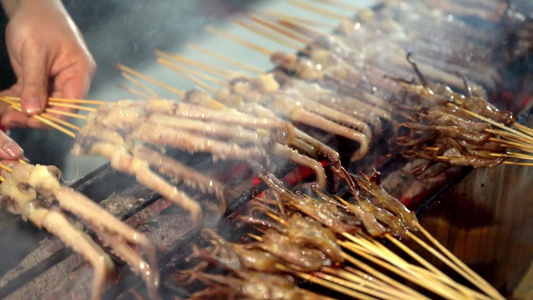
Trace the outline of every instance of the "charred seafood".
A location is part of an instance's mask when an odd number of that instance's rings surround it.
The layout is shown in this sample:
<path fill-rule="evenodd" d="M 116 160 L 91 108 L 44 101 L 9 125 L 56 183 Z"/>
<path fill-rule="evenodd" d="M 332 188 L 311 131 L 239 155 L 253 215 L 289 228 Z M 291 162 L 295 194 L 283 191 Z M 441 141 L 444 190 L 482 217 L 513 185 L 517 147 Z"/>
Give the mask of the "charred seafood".
<path fill-rule="evenodd" d="M 103 288 L 107 278 L 112 276 L 114 271 L 114 265 L 109 255 L 87 234 L 80 229 L 76 222 L 67 216 L 66 212 L 72 214 L 81 220 L 89 229 L 93 231 L 106 247 L 110 248 L 115 255 L 131 266 L 133 272 L 142 277 L 146 284 L 151 299 L 159 299 L 158 291 L 159 277 L 155 248 L 145 235 L 139 232 L 120 221 L 86 197 L 70 188 L 61 186 L 58 179 L 60 171 L 52 166 L 33 165 L 22 163 L 13 167 L 11 173 L 5 174 L 5 179 L 0 186 L 0 203 L 2 207 L 11 213 L 20 215 L 25 221 L 29 221 L 39 228 L 43 228 L 56 236 L 64 243 L 85 258 L 94 268 L 92 299 L 100 299 Z M 130 245 L 136 246 L 145 252 L 149 259 L 149 263 L 144 260 Z"/>
<path fill-rule="evenodd" d="M 164 174 L 189 185 L 217 195 L 221 212 L 225 211 L 225 202 L 222 184 L 189 168 L 153 148 L 176 148 L 192 152 L 205 152 L 212 153 L 215 159 L 255 160 L 264 163 L 268 161 L 268 150 L 273 143 L 280 142 L 289 143 L 293 138 L 292 126 L 288 123 L 276 119 L 256 117 L 235 111 L 219 111 L 185 103 L 180 103 L 168 100 L 153 99 L 145 102 L 123 101 L 113 104 L 102 104 L 96 112 L 88 116 L 87 123 L 78 134 L 73 151 L 76 154 L 102 155 L 111 162 L 112 167 L 127 174 L 134 175 L 139 182 L 160 193 L 170 201 L 181 206 L 190 212 L 193 220 L 197 223 L 201 222 L 201 207 L 196 201 L 166 181 L 163 177 L 152 171 L 150 167 L 158 169 Z"/>

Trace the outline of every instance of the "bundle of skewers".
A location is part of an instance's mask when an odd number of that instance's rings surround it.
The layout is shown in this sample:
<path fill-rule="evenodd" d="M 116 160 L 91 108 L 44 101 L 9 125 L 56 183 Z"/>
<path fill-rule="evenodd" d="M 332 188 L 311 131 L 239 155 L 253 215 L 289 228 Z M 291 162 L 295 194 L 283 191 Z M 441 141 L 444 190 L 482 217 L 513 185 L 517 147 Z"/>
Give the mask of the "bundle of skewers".
<path fill-rule="evenodd" d="M 464 80 L 466 95 L 456 92 L 444 85 L 429 83 L 415 63 L 408 57 L 408 61 L 412 64 L 421 84 L 396 78 L 404 87 L 404 91 L 398 98 L 395 104 L 399 118 L 406 121 L 397 125 L 398 136 L 394 140 L 402 149 L 402 156 L 412 158 L 420 158 L 428 160 L 410 172 L 420 177 L 431 177 L 444 171 L 451 166 L 471 166 L 477 168 L 493 168 L 501 164 L 533 166 L 531 153 L 533 149 L 533 130 L 516 122 L 516 118 L 512 112 L 499 110 L 482 97 L 473 95 L 466 78 Z"/>
<path fill-rule="evenodd" d="M 371 177 L 351 175 L 341 167 L 334 170 L 350 185 L 351 195 L 345 199 L 316 189 L 309 195 L 290 191 L 271 174 L 261 174 L 269 189 L 249 203 L 248 213 L 238 215 L 234 221 L 238 224 L 251 225 L 255 232 L 235 243 L 229 242 L 210 229 L 204 229 L 202 235 L 211 245 L 203 248 L 193 245 L 189 261 L 197 263 L 192 269 L 177 272 L 175 279 L 193 286 L 195 282 L 203 282 L 204 288 L 191 294 L 189 299 L 213 299 L 217 298 L 238 299 L 332 299 L 331 296 L 343 298 L 349 297 L 360 299 L 427 299 L 435 296 L 452 299 L 472 298 L 477 299 L 504 299 L 498 292 L 450 253 L 419 224 L 414 214 L 393 197 L 384 191 L 380 184 L 380 173 L 374 173 Z M 458 283 L 405 245 L 400 239 L 412 239 L 467 280 L 475 288 Z M 381 240 L 386 240 L 399 249 L 398 253 L 382 245 Z M 433 247 L 415 234 L 418 230 L 429 240 Z M 313 282 L 313 286 L 298 287 L 302 281 Z"/>
<path fill-rule="evenodd" d="M 499 65 L 493 66 L 501 43 L 485 28 L 478 28 L 448 14 L 473 14 L 490 23 L 501 15 L 485 13 L 471 5 L 477 1 L 416 3 L 411 1 L 386 1 L 379 10 L 365 10 L 340 1 L 315 1 L 359 13 L 355 20 L 313 3 L 290 1 L 297 6 L 343 22 L 333 33 L 325 32 L 320 22 L 272 12 L 235 21 L 240 25 L 274 41 L 298 51 L 298 55 L 273 51 L 210 26 L 209 31 L 269 56 L 277 68 L 266 73 L 210 50 L 191 44 L 192 49 L 240 68 L 238 72 L 202 63 L 179 55 L 157 51 L 158 62 L 194 82 L 198 89 L 187 91 L 177 88 L 123 65 L 118 66 L 122 73 L 134 86 L 125 89 L 147 100 L 106 103 L 101 101 L 51 98 L 47 109 L 36 119 L 76 139 L 73 153 L 106 157 L 116 170 L 135 177 L 137 181 L 188 211 L 196 224 L 201 224 L 203 209 L 196 199 L 175 186 L 178 181 L 215 199 L 221 215 L 226 211 L 228 185 L 193 168 L 169 154 L 173 151 L 210 154 L 213 161 L 239 161 L 258 174 L 270 189 L 252 201 L 251 215 L 238 217 L 235 222 L 250 224 L 263 235 L 249 234 L 256 241 L 245 244 L 229 243 L 210 230 L 204 230 L 214 247 L 195 250 L 191 258 L 203 258 L 205 262 L 176 276 L 181 280 L 199 280 L 207 286 L 206 290 L 191 295 L 196 299 L 220 296 L 254 298 L 263 293 L 282 299 L 316 299 L 318 292 L 296 287 L 300 279 L 306 280 L 335 291 L 341 296 L 366 299 L 383 298 L 501 298 L 497 291 L 456 258 L 419 225 L 413 213 L 383 189 L 379 173 L 361 177 L 348 173 L 340 164 L 362 161 L 372 150 L 387 155 L 390 148 L 373 146 L 392 137 L 405 157 L 423 158 L 430 161 L 411 172 L 418 176 L 432 176 L 452 165 L 483 167 L 494 167 L 500 164 L 532 165 L 533 130 L 516 123 L 513 113 L 498 110 L 486 100 L 497 93 L 503 81 Z M 65 243 L 83 254 L 95 268 L 93 297 L 99 298 L 105 274 L 112 262 L 102 249 L 76 227 L 70 233 L 58 232 L 53 222 L 71 223 L 61 211 L 65 210 L 84 220 L 97 237 L 146 281 L 151 298 L 156 298 L 157 271 L 152 244 L 139 233 L 115 220 L 105 224 L 95 223 L 92 213 L 103 211 L 80 195 L 61 186 L 48 168 L 19 164 L 0 187 L 7 208 L 60 237 Z M 278 158 L 313 171 L 312 181 L 300 186 L 309 193 L 293 192 L 263 169 L 275 171 Z M 460 285 L 400 242 L 399 238 L 413 240 L 470 282 L 471 286 Z M 350 197 L 338 197 L 327 192 L 327 173 L 338 184 L 341 180 L 349 189 Z M 333 137 L 349 141 L 354 150 L 343 160 L 339 148 L 327 142 Z M 150 265 L 128 247 L 126 241 L 143 247 L 150 256 Z M 177 95 L 180 101 L 162 100 L 154 87 L 162 88 Z M 383 239 L 398 247 L 410 259 L 405 259 L 379 243 Z M 83 119 L 87 123 L 81 128 L 63 120 L 63 116 Z M 20 98 L 0 97 L 17 110 L 21 110 Z M 206 271 L 213 265 L 227 270 L 229 275 L 212 274 Z M 418 230 L 437 247 L 439 252 L 414 234 Z M 88 115 L 66 112 L 56 107 L 89 111 Z M 404 79 L 411 77 L 414 68 L 421 84 Z M 81 200 L 78 207 L 65 199 L 66 195 Z M 83 241 L 84 247 L 74 243 L 72 239 Z"/>
<path fill-rule="evenodd" d="M 3 174 L 0 178 L 0 206 L 12 214 L 19 215 L 24 219 L 56 236 L 65 244 L 81 255 L 90 263 L 94 270 L 92 285 L 92 299 L 99 299 L 104 289 L 106 281 L 113 276 L 115 267 L 112 258 L 96 241 L 100 241 L 117 257 L 131 266 L 133 272 L 139 275 L 146 284 L 149 296 L 153 299 L 158 299 L 159 269 L 157 264 L 156 249 L 146 236 L 117 219 L 84 195 L 60 184 L 61 171 L 53 166 L 32 165 L 22 161 L 11 167 L 0 163 Z M 95 238 L 84 231 L 81 226 L 90 229 Z M 148 263 L 138 251 L 144 252 L 148 258 Z M 77 219 L 69 218 L 70 214 L 74 215 Z M 134 250 L 132 245 L 139 249 Z"/>

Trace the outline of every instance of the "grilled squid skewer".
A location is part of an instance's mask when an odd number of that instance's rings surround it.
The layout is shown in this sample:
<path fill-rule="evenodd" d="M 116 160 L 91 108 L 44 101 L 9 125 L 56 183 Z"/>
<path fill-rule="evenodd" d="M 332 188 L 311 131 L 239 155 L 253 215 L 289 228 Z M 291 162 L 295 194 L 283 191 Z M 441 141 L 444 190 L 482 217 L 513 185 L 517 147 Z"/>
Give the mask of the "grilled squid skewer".
<path fill-rule="evenodd" d="M 146 236 L 118 220 L 86 197 L 70 188 L 61 186 L 57 177 L 60 171 L 54 167 L 24 164 L 18 164 L 13 169 L 12 173 L 5 176 L 5 180 L 0 186 L 0 202 L 9 212 L 21 215 L 23 219 L 29 220 L 39 228 L 43 228 L 55 235 L 68 246 L 88 260 L 94 269 L 94 275 L 92 293 L 92 299 L 100 299 L 106 279 L 113 273 L 114 266 L 108 254 L 103 251 L 91 238 L 77 227 L 61 210 L 68 211 L 79 218 L 96 233 L 98 237 L 111 247 L 116 255 L 123 259 L 132 267 L 133 271 L 144 279 L 151 299 L 160 299 L 157 291 L 159 284 L 159 272 L 157 267 L 156 250 Z M 147 262 L 128 245 L 128 242 L 142 249 L 148 256 L 150 263 Z M 56 201 L 60 206 L 55 206 Z"/>

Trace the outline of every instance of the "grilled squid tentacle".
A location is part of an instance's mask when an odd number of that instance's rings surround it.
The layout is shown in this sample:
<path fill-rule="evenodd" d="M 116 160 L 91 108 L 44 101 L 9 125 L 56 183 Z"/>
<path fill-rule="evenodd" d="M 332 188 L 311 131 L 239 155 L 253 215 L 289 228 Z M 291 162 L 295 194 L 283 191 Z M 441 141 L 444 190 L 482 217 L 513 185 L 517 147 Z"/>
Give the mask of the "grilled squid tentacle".
<path fill-rule="evenodd" d="M 224 188 L 221 182 L 204 175 L 193 169 L 171 158 L 149 148 L 144 146 L 136 146 L 133 151 L 133 155 L 138 158 L 147 162 L 152 166 L 159 169 L 161 173 L 171 177 L 176 180 L 185 182 L 183 183 L 194 188 L 198 187 L 203 192 L 207 192 L 215 194 L 219 202 L 220 209 L 219 210 L 221 214 L 225 212 L 226 202 Z"/>
<path fill-rule="evenodd" d="M 359 149 L 353 155 L 351 159 L 352 161 L 356 161 L 362 158 L 368 153 L 370 141 L 368 139 L 365 135 L 349 128 L 342 126 L 310 112 L 300 107 L 295 107 L 295 108 L 286 113 L 292 120 L 336 134 L 358 142 L 360 145 Z"/>
<path fill-rule="evenodd" d="M 366 136 L 368 140 L 372 140 L 372 131 L 369 125 L 362 121 L 356 118 L 328 107 L 324 105 L 312 101 L 306 100 L 301 101 L 307 110 L 334 122 L 350 127 L 362 132 Z"/>
<path fill-rule="evenodd" d="M 81 254 L 92 266 L 94 270 L 92 289 L 92 300 L 100 299 L 106 279 L 114 272 L 114 266 L 110 258 L 89 236 L 82 232 L 68 220 L 62 213 L 40 208 L 36 208 L 27 216 L 36 226 L 46 228 L 46 230 L 59 238 L 66 245 L 71 248 L 77 253 Z"/>
<path fill-rule="evenodd" d="M 146 284 L 150 299 L 157 300 L 161 299 L 158 292 L 159 280 L 159 274 L 157 266 L 156 261 L 149 264 L 140 257 L 128 244 L 120 235 L 116 235 L 102 227 L 96 226 L 91 226 L 92 230 L 102 239 L 104 243 L 110 246 L 115 254 L 129 265 L 131 266 L 133 272 L 140 276 Z"/>
<path fill-rule="evenodd" d="M 278 143 L 273 146 L 272 150 L 273 154 L 288 158 L 290 160 L 299 165 L 307 167 L 311 169 L 315 172 L 316 176 L 316 185 L 321 188 L 324 188 L 326 184 L 326 176 L 325 171 L 320 162 L 303 155 L 299 154 L 296 150 L 291 149 L 288 147 Z"/>
<path fill-rule="evenodd" d="M 136 129 L 130 137 L 134 137 L 154 145 L 175 147 L 179 149 L 184 149 L 192 153 L 199 152 L 207 152 L 211 153 L 216 157 L 224 159 L 230 158 L 234 159 L 251 158 L 256 158 L 266 160 L 268 156 L 264 148 L 253 146 L 248 147 L 208 138 L 196 135 L 186 131 L 176 129 L 172 129 L 159 124 L 145 124 Z"/>
<path fill-rule="evenodd" d="M 168 183 L 161 177 L 150 170 L 148 163 L 127 153 L 124 149 L 111 144 L 101 143 L 95 143 L 91 149 L 91 153 L 97 155 L 101 155 L 106 158 L 111 162 L 111 166 L 116 169 L 127 174 L 134 175 L 139 182 L 149 188 L 157 191 L 170 201 L 182 207 L 191 213 L 191 218 L 196 224 L 200 224 L 202 219 L 202 210 L 199 204 L 183 192 Z"/>

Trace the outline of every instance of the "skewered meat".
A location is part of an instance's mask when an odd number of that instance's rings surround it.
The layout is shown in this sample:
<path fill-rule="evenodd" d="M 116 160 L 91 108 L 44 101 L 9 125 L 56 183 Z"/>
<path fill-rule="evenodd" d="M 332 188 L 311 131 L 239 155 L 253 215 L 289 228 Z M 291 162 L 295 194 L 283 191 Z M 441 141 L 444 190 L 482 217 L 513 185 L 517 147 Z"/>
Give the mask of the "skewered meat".
<path fill-rule="evenodd" d="M 306 195 L 293 193 L 282 186 L 276 178 L 270 174 L 260 174 L 260 177 L 274 192 L 278 193 L 279 198 L 284 200 L 284 203 L 313 218 L 332 230 L 337 233 L 341 233 L 345 232 L 352 233 L 360 232 L 360 221 L 338 209 L 336 205 L 332 203 L 319 201 L 319 200 Z"/>
<path fill-rule="evenodd" d="M 59 170 L 54 167 L 24 164 L 19 164 L 13 167 L 12 173 L 5 176 L 5 180 L 0 186 L 1 203 L 9 212 L 21 215 L 24 220 L 29 220 L 40 228 L 44 227 L 51 233 L 59 237 L 65 244 L 84 256 L 94 268 L 92 299 L 99 299 L 106 279 L 112 273 L 114 266 L 109 256 L 86 234 L 81 231 L 62 211 L 69 212 L 83 220 L 97 235 L 101 240 L 113 250 L 115 254 L 129 264 L 134 272 L 143 278 L 147 286 L 151 298 L 159 299 L 157 291 L 159 283 L 159 275 L 156 257 L 156 250 L 146 236 L 116 219 L 89 199 L 69 188 L 61 186 L 58 180 Z M 128 243 L 138 246 L 149 256 L 149 264 L 131 248 Z"/>
<path fill-rule="evenodd" d="M 295 138 L 288 143 L 295 148 L 302 150 L 310 157 L 303 156 L 297 151 L 288 147 L 280 143 L 274 143 L 269 149 L 271 154 L 286 158 L 299 165 L 307 167 L 314 171 L 316 175 L 316 181 L 313 183 L 320 187 L 324 187 L 326 182 L 326 175 L 321 163 L 312 158 L 317 158 L 317 152 L 324 154 L 329 160 L 338 161 L 339 155 L 332 149 L 294 127 L 294 132 Z M 216 106 L 222 111 L 234 110 L 230 108 L 212 98 L 209 94 L 199 91 L 190 91 L 184 101 L 195 103 L 203 106 L 210 107 Z M 239 106 L 239 110 L 261 117 L 278 119 L 278 117 L 269 110 L 258 105 L 251 104 L 245 109 Z M 226 102 L 239 103 L 241 99 L 235 100 L 227 100 L 233 97 L 227 92 L 221 91 L 218 93 Z"/>
<path fill-rule="evenodd" d="M 191 152 L 211 152 L 215 159 L 253 159 L 268 163 L 267 147 L 275 141 L 288 142 L 293 141 L 293 132 L 290 124 L 276 119 L 256 117 L 235 111 L 219 111 L 188 104 L 165 100 L 153 99 L 145 102 L 122 101 L 116 104 L 103 104 L 96 113 L 89 116 L 86 124 L 79 134 L 73 152 L 77 154 L 101 155 L 110 160 L 112 166 L 118 170 L 135 176 L 139 182 L 159 192 L 173 202 L 189 210 L 194 221 L 199 224 L 201 217 L 201 208 L 198 203 L 169 183 L 163 178 L 150 170 L 150 166 L 161 168 L 164 160 L 163 173 L 173 175 L 174 179 L 179 179 L 194 187 L 199 186 L 202 190 L 214 193 L 219 197 L 221 211 L 225 211 L 225 206 L 221 184 L 198 173 L 170 158 L 141 145 L 134 146 L 138 141 L 158 147 L 172 147 L 187 150 Z M 240 144 L 229 143 L 228 139 Z M 325 178 L 318 178 L 325 182 Z"/>
<path fill-rule="evenodd" d="M 330 261 L 323 261 L 323 265 L 327 265 L 332 264 L 337 265 L 341 264 L 344 260 L 341 254 L 341 250 L 336 241 L 335 233 L 318 222 L 308 217 L 304 217 L 297 213 L 295 213 L 279 224 L 249 216 L 240 216 L 237 220 L 247 223 L 272 229 L 265 232 L 265 236 L 268 236 L 267 240 L 270 240 L 274 231 L 286 237 L 285 241 L 290 248 L 295 249 L 305 249 L 305 248 L 318 250 Z M 286 259 L 284 255 L 279 256 L 281 254 L 277 251 L 271 253 L 278 256 L 283 260 Z M 262 245 L 261 247 L 266 251 L 271 251 Z M 261 245 L 264 241 L 256 243 Z M 309 250 L 300 250 L 303 252 Z"/>
<path fill-rule="evenodd" d="M 234 243 L 230 243 L 225 240 L 214 231 L 208 228 L 204 228 L 202 231 L 203 238 L 208 239 L 214 244 L 214 247 L 199 249 L 197 247 L 193 247 L 193 252 L 188 258 L 188 260 L 199 258 L 218 265 L 229 271 L 238 273 L 247 269 L 262 272 L 276 273 L 280 271 L 275 266 L 280 260 L 268 252 L 260 250 L 249 249 L 242 244 Z"/>
<path fill-rule="evenodd" d="M 254 250 L 241 244 L 229 243 L 210 229 L 204 229 L 202 233 L 203 237 L 211 240 L 215 247 L 200 249 L 193 247 L 193 252 L 188 259 L 200 259 L 225 269 L 235 276 L 217 275 L 201 272 L 202 265 L 187 271 L 181 271 L 180 278 L 197 279 L 208 285 L 206 289 L 193 294 L 189 299 L 207 299 L 223 297 L 229 299 L 239 298 L 256 299 L 318 299 L 311 293 L 299 289 L 288 275 L 274 275 L 281 272 L 275 265 L 281 263 L 280 259 L 267 252 L 260 250 Z M 272 248 L 279 248 L 279 245 L 271 244 Z"/>
<path fill-rule="evenodd" d="M 381 175 L 379 172 L 375 172 L 371 177 L 364 180 L 358 177 L 354 178 L 358 185 L 364 190 L 368 193 L 375 197 L 382 206 L 397 216 L 401 217 L 402 220 L 407 226 L 410 230 L 416 230 L 416 224 L 418 221 L 414 213 L 406 208 L 400 201 L 389 194 L 380 186 L 381 179 Z"/>
<path fill-rule="evenodd" d="M 242 96 L 233 93 L 228 89 L 217 90 L 216 96 L 220 101 L 235 109 L 261 117 L 279 118 L 274 112 L 258 103 L 248 103 L 243 101 Z M 329 161 L 334 162 L 339 161 L 339 154 L 333 149 L 299 129 L 294 127 L 295 136 L 295 140 L 308 145 L 308 146 L 317 150 L 306 153 L 311 156 L 316 156 L 317 152 L 325 156 Z"/>
<path fill-rule="evenodd" d="M 353 117 L 325 106 L 319 103 L 310 100 L 305 97 L 295 89 L 288 91 L 280 88 L 279 84 L 271 73 L 254 78 L 245 78 L 241 77 L 233 80 L 229 91 L 223 91 L 218 93 L 223 101 L 227 104 L 245 111 L 251 109 L 257 113 L 258 105 L 271 111 L 276 115 L 285 117 L 292 121 L 298 122 L 324 130 L 356 141 L 360 143 L 360 148 L 354 155 L 352 159 L 357 160 L 361 158 L 367 153 L 372 133 L 370 127 L 365 123 Z M 231 93 L 239 97 L 230 97 Z M 352 129 L 353 128 L 363 131 L 361 132 Z"/>
<path fill-rule="evenodd" d="M 270 253 L 286 262 L 288 264 L 302 271 L 315 271 L 319 270 L 324 266 L 330 266 L 332 263 L 330 259 L 322 252 L 317 249 L 305 247 L 303 247 L 295 243 L 290 237 L 269 228 L 263 235 L 262 241 L 246 245 L 250 249 L 261 249 Z"/>
<path fill-rule="evenodd" d="M 298 288 L 290 277 L 286 276 L 268 274 L 256 272 L 248 272 L 242 277 L 238 278 L 204 273 L 197 271 L 191 271 L 190 276 L 205 283 L 208 287 L 204 290 L 192 294 L 189 299 L 218 299 L 222 298 L 227 299 L 262 299 L 285 300 L 317 300 L 325 298 Z"/>
<path fill-rule="evenodd" d="M 467 95 L 454 92 L 447 86 L 439 84 L 431 84 L 424 76 L 416 64 L 408 57 L 422 85 L 399 80 L 406 92 L 405 103 L 395 105 L 400 109 L 398 115 L 409 120 L 397 126 L 398 132 L 403 135 L 395 137 L 396 143 L 402 147 L 402 154 L 406 157 L 426 158 L 429 162 L 414 169 L 410 173 L 420 176 L 437 162 L 442 162 L 449 166 L 454 165 L 493 168 L 503 163 L 508 157 L 504 146 L 511 146 L 502 137 L 510 137 L 510 143 L 521 139 L 508 134 L 499 132 L 493 128 L 493 124 L 505 128 L 515 123 L 514 113 L 506 111 L 501 111 L 484 99 L 480 97 L 472 95 L 468 82 L 464 78 L 464 89 Z M 521 153 L 509 153 L 509 157 L 524 158 Z M 432 177 L 447 168 L 439 168 L 436 173 L 430 173 Z M 512 133 L 517 130 L 509 129 Z"/>
<path fill-rule="evenodd" d="M 279 205 L 281 212 L 270 211 L 270 214 L 276 215 L 283 214 L 283 207 L 287 206 L 292 210 L 303 213 L 319 222 L 337 234 L 361 232 L 364 228 L 371 236 L 380 237 L 390 232 L 396 236 L 405 238 L 409 230 L 416 231 L 416 225 L 418 221 L 414 213 L 407 209 L 400 201 L 389 194 L 380 186 L 380 175 L 378 171 L 369 178 L 364 179 L 351 175 L 340 166 L 331 166 L 334 173 L 340 178 L 346 181 L 354 197 L 353 202 L 329 196 L 324 192 L 318 189 L 312 189 L 319 197 L 314 197 L 291 192 L 286 189 L 272 176 L 268 174 L 260 175 L 274 193 L 277 200 L 273 202 L 264 198 L 258 198 L 267 205 Z M 267 222 L 247 217 L 246 222 L 275 229 L 280 232 L 286 232 L 286 230 Z M 315 233 L 327 238 L 328 234 L 320 234 L 315 227 Z M 375 198 L 379 205 L 374 204 L 370 199 Z M 298 229 L 303 232 L 311 228 L 307 225 L 306 229 Z M 292 225 L 287 219 L 284 223 L 288 223 L 287 228 Z M 323 239 L 323 245 L 327 244 L 328 239 Z M 334 251 L 325 251 L 325 253 L 338 253 Z M 329 257 L 335 262 L 336 257 Z M 307 232 L 308 237 L 314 235 Z M 324 250 L 321 246 L 317 248 Z M 261 210 L 266 210 L 263 206 Z"/>

